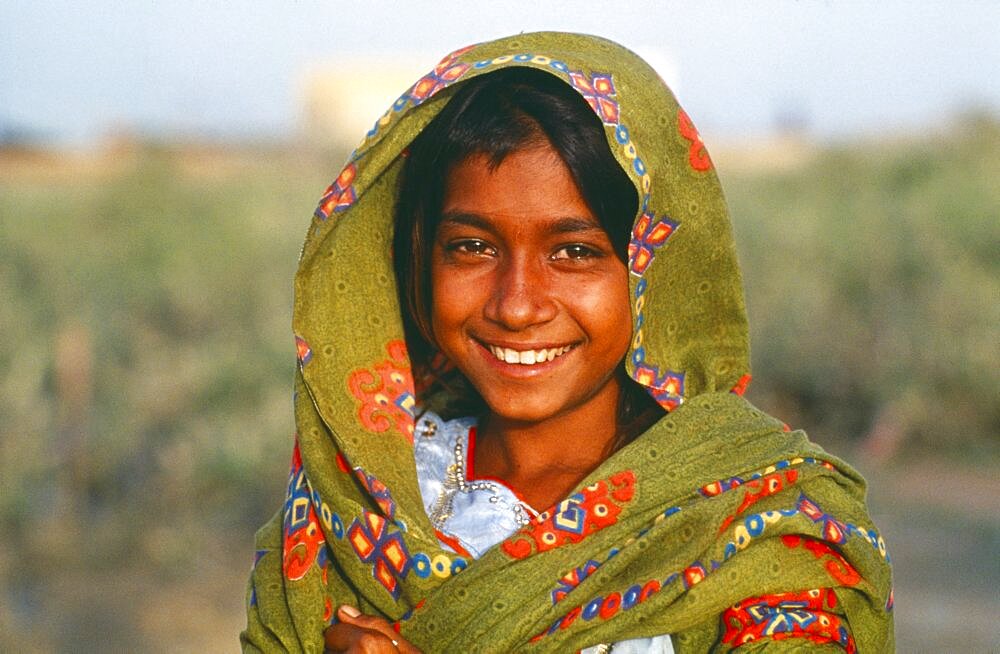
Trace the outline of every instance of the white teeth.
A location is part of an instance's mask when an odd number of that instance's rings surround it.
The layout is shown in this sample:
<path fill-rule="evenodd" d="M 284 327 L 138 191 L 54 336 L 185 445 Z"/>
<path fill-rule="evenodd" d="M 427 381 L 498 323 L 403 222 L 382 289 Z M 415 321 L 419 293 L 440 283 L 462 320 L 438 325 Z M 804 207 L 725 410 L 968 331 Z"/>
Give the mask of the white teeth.
<path fill-rule="evenodd" d="M 557 348 L 521 351 L 490 345 L 488 348 L 498 360 L 511 364 L 530 365 L 551 361 L 572 349 L 572 346 L 564 346 Z"/>

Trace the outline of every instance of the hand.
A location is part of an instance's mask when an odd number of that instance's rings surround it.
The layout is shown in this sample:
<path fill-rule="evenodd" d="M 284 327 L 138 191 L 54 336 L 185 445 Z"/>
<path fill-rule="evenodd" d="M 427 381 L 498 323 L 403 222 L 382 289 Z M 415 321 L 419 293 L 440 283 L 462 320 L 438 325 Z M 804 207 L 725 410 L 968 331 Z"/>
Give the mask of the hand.
<path fill-rule="evenodd" d="M 378 617 L 362 615 L 355 607 L 345 605 L 339 608 L 337 614 L 339 622 L 325 630 L 324 635 L 326 652 L 370 654 L 421 654 L 420 650 L 401 637 L 387 620 Z"/>

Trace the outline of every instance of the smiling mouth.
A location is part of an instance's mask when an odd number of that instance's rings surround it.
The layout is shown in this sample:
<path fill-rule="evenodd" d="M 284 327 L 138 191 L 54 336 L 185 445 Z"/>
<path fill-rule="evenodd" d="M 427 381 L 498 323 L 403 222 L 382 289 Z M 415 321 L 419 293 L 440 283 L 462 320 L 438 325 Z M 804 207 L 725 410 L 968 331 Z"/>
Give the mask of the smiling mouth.
<path fill-rule="evenodd" d="M 554 360 L 573 349 L 574 345 L 569 345 L 553 348 L 533 350 L 518 351 L 513 349 L 487 344 L 488 350 L 499 360 L 509 364 L 532 365 L 543 363 Z"/>

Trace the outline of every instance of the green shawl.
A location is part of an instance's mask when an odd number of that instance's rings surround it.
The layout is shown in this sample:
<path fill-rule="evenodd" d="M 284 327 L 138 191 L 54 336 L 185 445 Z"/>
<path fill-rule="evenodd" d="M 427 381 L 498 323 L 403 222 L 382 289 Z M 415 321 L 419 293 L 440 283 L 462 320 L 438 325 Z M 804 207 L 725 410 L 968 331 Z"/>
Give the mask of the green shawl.
<path fill-rule="evenodd" d="M 713 165 L 690 119 L 652 68 L 630 51 L 599 37 L 557 33 L 520 34 L 453 52 L 397 99 L 364 138 L 323 198 L 308 232 L 295 285 L 294 327 L 299 361 L 295 386 L 296 439 L 285 507 L 259 531 L 248 595 L 248 625 L 241 637 L 246 651 L 323 651 L 322 632 L 344 602 L 395 622 L 403 636 L 426 651 L 569 651 L 604 642 L 671 633 L 678 653 L 809 647 L 880 653 L 893 650 L 889 559 L 864 505 L 864 482 L 853 469 L 741 399 L 749 369 L 748 339 L 741 284 L 727 211 Z M 610 457 L 582 483 L 578 491 L 474 562 L 442 545 L 422 506 L 413 459 L 414 418 L 418 402 L 403 337 L 390 251 L 401 153 L 464 80 L 509 66 L 530 66 L 549 72 L 581 93 L 604 123 L 611 151 L 634 182 L 641 201 L 629 249 L 633 335 L 626 371 L 670 411 L 646 433 Z"/>

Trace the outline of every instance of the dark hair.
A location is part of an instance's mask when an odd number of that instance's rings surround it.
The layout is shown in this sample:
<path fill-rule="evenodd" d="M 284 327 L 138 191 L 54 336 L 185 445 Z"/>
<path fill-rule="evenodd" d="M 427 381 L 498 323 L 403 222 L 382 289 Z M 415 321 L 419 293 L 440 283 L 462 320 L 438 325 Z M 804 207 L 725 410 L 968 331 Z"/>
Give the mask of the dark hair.
<path fill-rule="evenodd" d="M 442 207 L 446 180 L 453 167 L 473 155 L 485 155 L 491 168 L 497 168 L 513 151 L 547 143 L 557 152 L 569 170 L 579 190 L 611 240 L 618 258 L 626 262 L 631 226 L 638 209 L 637 191 L 610 151 L 602 123 L 583 98 L 567 84 L 548 72 L 515 66 L 473 79 L 458 88 L 453 98 L 411 143 L 403 166 L 396 210 L 393 244 L 395 273 L 407 342 L 416 378 L 447 388 L 461 401 L 453 409 L 466 413 L 482 413 L 486 407 L 474 388 L 456 371 L 444 374 L 432 359 L 436 352 L 430 319 L 431 282 L 429 262 Z M 618 411 L 620 441 L 630 440 L 662 414 L 656 404 L 643 388 L 627 377 L 622 366 L 623 392 Z"/>

